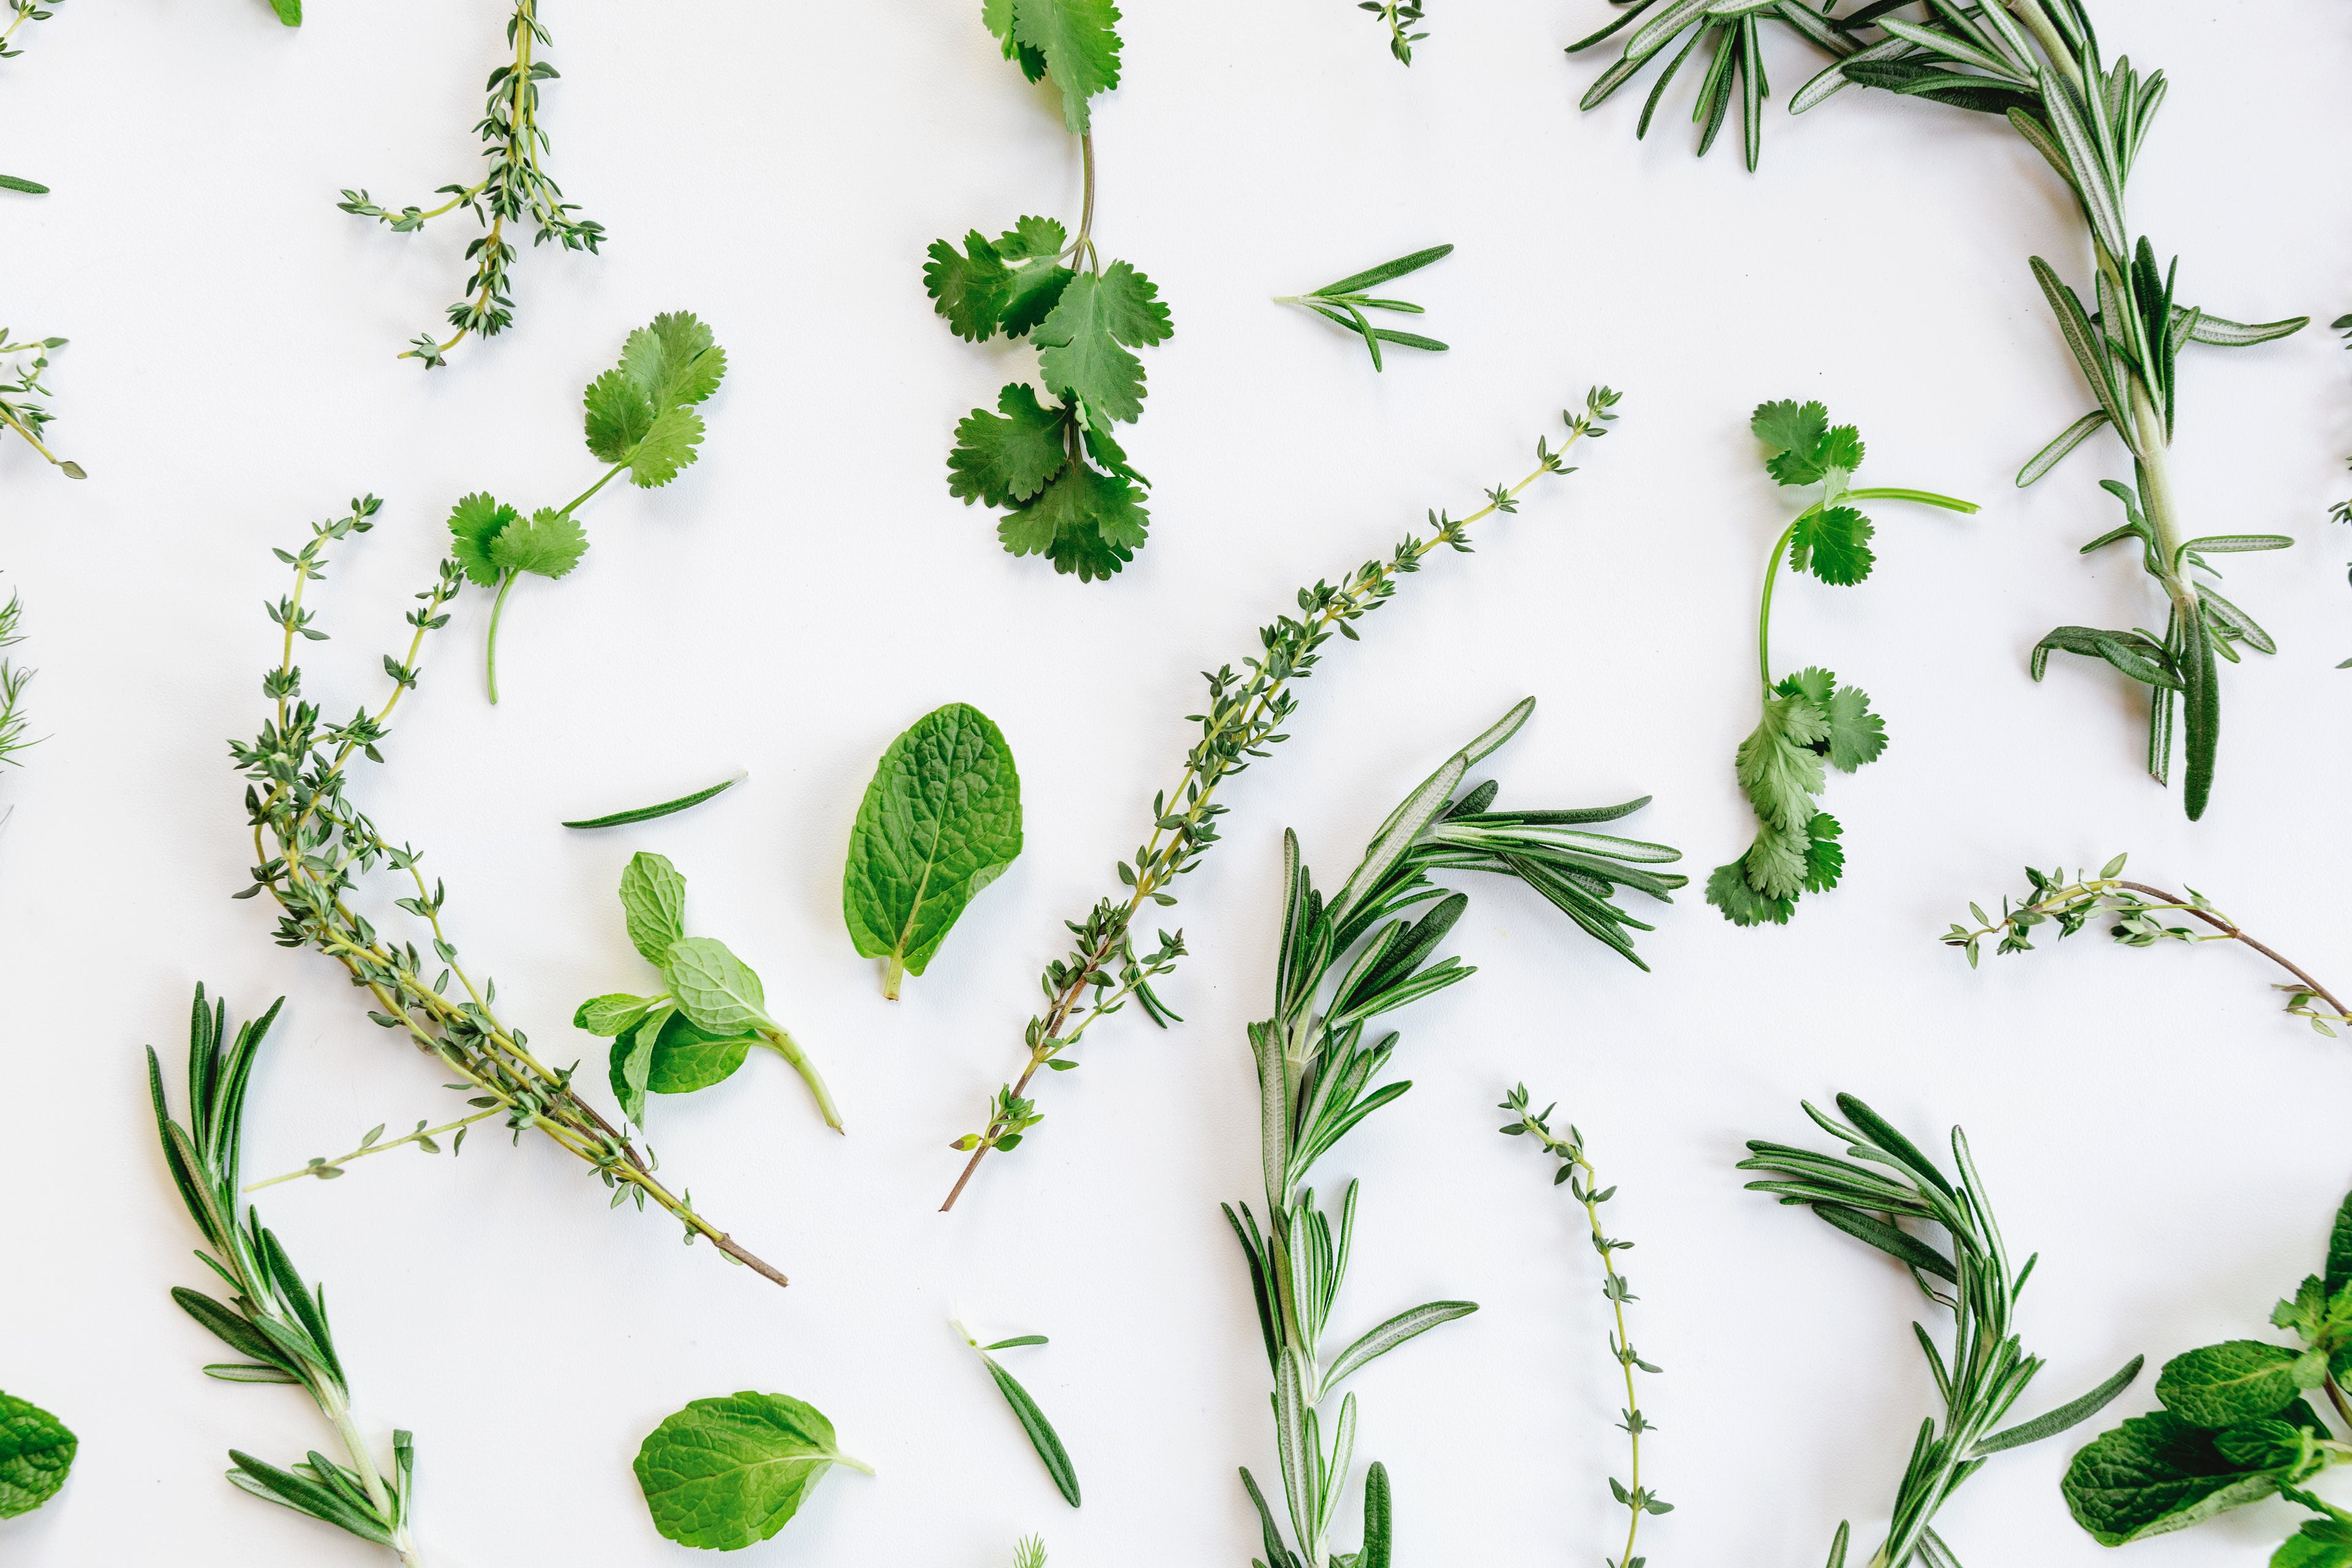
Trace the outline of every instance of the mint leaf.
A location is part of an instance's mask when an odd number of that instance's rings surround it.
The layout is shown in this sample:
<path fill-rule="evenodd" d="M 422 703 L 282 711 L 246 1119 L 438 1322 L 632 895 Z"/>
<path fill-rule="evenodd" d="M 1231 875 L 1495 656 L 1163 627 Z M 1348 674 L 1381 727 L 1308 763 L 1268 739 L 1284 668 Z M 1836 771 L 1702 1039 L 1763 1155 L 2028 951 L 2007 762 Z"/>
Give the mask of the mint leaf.
<path fill-rule="evenodd" d="M 2352 1194 L 2348 1194 L 2340 1205 L 2332 1229 L 2326 1265 L 2325 1284 L 2331 1300 L 2352 1283 Z"/>
<path fill-rule="evenodd" d="M 1017 383 L 1005 385 L 997 403 L 1003 417 L 976 409 L 959 423 L 949 460 L 950 494 L 999 508 L 1034 499 L 1067 462 L 1065 410 L 1045 408 L 1029 384 Z"/>
<path fill-rule="evenodd" d="M 2270 1560 L 2270 1568 L 2352 1568 L 2352 1524 L 2337 1517 L 2305 1520 L 2297 1533 L 2282 1543 Z"/>
<path fill-rule="evenodd" d="M 661 1026 L 650 1054 L 646 1087 L 652 1092 L 670 1095 L 694 1092 L 723 1081 L 742 1066 L 751 1047 L 762 1043 L 758 1037 L 746 1033 L 725 1035 L 703 1029 L 681 1014 L 673 1012 Z"/>
<path fill-rule="evenodd" d="M 2076 1453 L 2062 1482 L 2062 1492 L 2075 1521 L 2103 1545 L 2116 1546 L 2180 1529 L 2275 1493 L 2283 1478 L 2278 1471 L 2240 1468 L 2220 1451 L 2214 1432 L 2192 1426 L 2167 1410 L 2127 1419 Z M 2316 1431 L 2324 1429 L 2307 1405 L 2297 1400 L 2284 1414 L 2290 1424 Z"/>
<path fill-rule="evenodd" d="M 660 964 L 681 1012 L 698 1027 L 718 1036 L 738 1036 L 761 1026 L 774 1027 L 764 1009 L 764 991 L 759 977 L 719 940 L 699 937 L 681 939 L 673 944 Z"/>
<path fill-rule="evenodd" d="M 886 958 L 885 995 L 897 999 L 901 971 L 919 975 L 971 900 L 1020 855 L 1023 840 L 1019 780 L 1011 751 L 998 727 L 974 706 L 950 702 L 917 721 L 887 747 L 861 801 L 849 847 L 843 884 L 844 918 L 860 956 Z"/>
<path fill-rule="evenodd" d="M 499 535 L 521 519 L 517 509 L 499 502 L 485 491 L 463 497 L 453 509 L 448 522 L 453 538 L 452 552 L 467 579 L 479 586 L 495 587 L 500 584 L 503 574 L 492 556 L 492 547 Z"/>
<path fill-rule="evenodd" d="M 1110 0 L 1013 0 L 1010 41 L 1042 57 L 1064 97 L 1066 125 L 1073 135 L 1089 131 L 1088 99 L 1118 85 L 1121 42 L 1115 29 L 1121 16 Z"/>
<path fill-rule="evenodd" d="M 1171 335 L 1170 314 L 1149 279 L 1124 261 L 1116 261 L 1101 274 L 1076 276 L 1064 287 L 1058 302 L 1034 331 L 1033 339 L 1041 347 L 1040 370 L 1053 388 L 1071 394 L 1109 420 L 1131 422 L 1139 416 L 1144 391 L 1142 364 L 1128 349 L 1159 343 Z"/>
<path fill-rule="evenodd" d="M 78 1451 L 78 1439 L 57 1417 L 23 1399 L 0 1392 L 0 1520 L 25 1514 L 43 1504 L 62 1487 Z"/>
<path fill-rule="evenodd" d="M 645 1099 L 655 1045 L 666 1020 L 677 1016 L 674 1006 L 666 1002 L 649 1012 L 639 1015 L 617 1034 L 609 1051 L 608 1081 L 627 1119 L 641 1128 L 645 1127 Z"/>
<path fill-rule="evenodd" d="M 1869 710 L 1867 693 L 1851 685 L 1837 687 L 1821 707 L 1828 725 L 1827 755 L 1830 765 L 1849 773 L 1882 756 L 1886 745 L 1884 719 Z"/>
<path fill-rule="evenodd" d="M 526 523 L 503 527 L 489 542 L 488 560 L 501 572 L 526 572 L 551 578 L 562 578 L 576 565 L 589 546 L 583 530 L 571 515 L 550 509 L 540 509 Z"/>
<path fill-rule="evenodd" d="M 999 523 L 999 535 L 1005 549 L 1014 555 L 1044 553 L 1060 573 L 1077 574 L 1082 581 L 1107 579 L 1120 570 L 1145 542 L 1149 518 L 1137 492 L 1126 479 L 1099 472 L 1083 462 L 1071 462 L 1036 499 Z"/>
<path fill-rule="evenodd" d="M 660 855 L 640 851 L 634 857 L 621 877 L 619 893 L 632 945 L 650 963 L 662 968 L 671 948 L 683 938 L 684 879 L 672 863 Z"/>
<path fill-rule="evenodd" d="M 633 1028 L 651 1012 L 666 1005 L 666 998 L 638 996 L 626 994 L 608 994 L 583 1001 L 575 1011 L 573 1026 L 599 1037 L 614 1037 Z"/>
<path fill-rule="evenodd" d="M 665 1538 L 689 1547 L 733 1551 L 772 1537 L 793 1517 L 831 1465 L 868 1468 L 837 1451 L 834 1427 L 815 1408 L 785 1395 L 743 1392 L 723 1398 L 698 1399 L 661 1423 L 643 1444 L 633 1466 L 656 1529 Z"/>
<path fill-rule="evenodd" d="M 945 240 L 934 241 L 928 249 L 929 259 L 923 270 L 926 290 L 934 302 L 935 312 L 946 320 L 956 335 L 977 343 L 993 335 L 1012 293 L 1012 275 L 998 252 L 975 228 L 968 232 L 961 253 Z"/>
<path fill-rule="evenodd" d="M 2217 1429 L 2273 1415 L 2296 1399 L 2302 1387 L 2317 1385 L 2317 1377 L 2305 1384 L 2298 1373 L 2298 1352 L 2265 1342 L 2235 1340 L 2186 1352 L 2165 1364 L 2155 1391 L 2168 1410 L 2194 1426 Z"/>

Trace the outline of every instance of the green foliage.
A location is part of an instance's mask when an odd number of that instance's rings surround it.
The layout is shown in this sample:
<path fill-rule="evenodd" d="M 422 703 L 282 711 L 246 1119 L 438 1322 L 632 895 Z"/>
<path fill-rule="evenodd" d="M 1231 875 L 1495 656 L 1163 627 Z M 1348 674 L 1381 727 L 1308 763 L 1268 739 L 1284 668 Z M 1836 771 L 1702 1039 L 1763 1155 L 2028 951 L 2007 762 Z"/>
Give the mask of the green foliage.
<path fill-rule="evenodd" d="M 538 19 L 540 0 L 517 0 L 505 34 L 513 58 L 493 69 L 488 79 L 486 112 L 478 128 L 488 169 L 478 183 L 446 184 L 435 193 L 450 198 L 427 211 L 414 205 L 394 211 L 374 203 L 366 190 L 344 189 L 338 210 L 379 222 L 399 234 L 415 233 L 435 219 L 461 208 L 472 214 L 484 230 L 465 253 L 473 266 L 464 297 L 447 308 L 446 319 L 457 333 L 444 342 L 429 331 L 419 334 L 399 357 L 416 359 L 426 369 L 445 365 L 446 353 L 469 335 L 495 336 L 512 323 L 511 271 L 520 228 L 527 220 L 536 225 L 532 247 L 552 241 L 566 249 L 596 253 L 607 232 L 599 222 L 580 217 L 545 166 L 551 143 L 540 120 L 540 85 L 560 74 L 541 54 L 552 39 Z M 275 0 L 282 17 L 291 5 L 299 21 L 299 0 Z"/>
<path fill-rule="evenodd" d="M 820 1412 L 795 1398 L 745 1391 L 721 1398 L 698 1399 L 666 1419 L 644 1440 L 633 1466 L 657 1531 L 667 1539 L 689 1547 L 733 1551 L 772 1538 L 791 1520 L 831 1467 L 839 1463 L 872 1475 L 872 1468 L 837 1450 L 833 1426 Z"/>
<path fill-rule="evenodd" d="M 27 1401 L 0 1390 L 0 1519 L 15 1518 L 39 1507 L 62 1489 L 78 1450 L 78 1438 L 56 1416 Z"/>
<path fill-rule="evenodd" d="M 1853 1158 L 1755 1140 L 1738 1169 L 1772 1173 L 1747 1188 L 1774 1195 L 1781 1204 L 1809 1206 L 1824 1222 L 1897 1260 L 1928 1298 L 1953 1311 L 1952 1353 L 1948 1358 L 1924 1326 L 1913 1325 L 1942 1399 L 1944 1422 L 1924 1421 L 1897 1489 L 1887 1541 L 1868 1561 L 1877 1565 L 1957 1562 L 1931 1528 L 1937 1510 L 1992 1454 L 2042 1441 L 2094 1416 L 2135 1380 L 2144 1363 L 2135 1356 L 2108 1380 L 2069 1404 L 2006 1429 L 1997 1429 L 2044 1364 L 2024 1352 L 2013 1326 L 2017 1298 L 2037 1259 L 2012 1267 L 1961 1130 L 1954 1128 L 1950 1141 L 1958 1178 L 1948 1176 L 1918 1147 L 1857 1098 L 1841 1093 L 1836 1099 L 1843 1121 L 1804 1103 L 1804 1113 Z M 1902 1226 L 1906 1220 L 1945 1231 L 1948 1253 Z M 1848 1529 L 1841 1523 L 1830 1562 L 1843 1563 Z"/>
<path fill-rule="evenodd" d="M 1823 892 L 1838 885 L 1845 865 L 1841 825 L 1814 804 L 1826 785 L 1824 765 L 1849 773 L 1879 758 L 1887 744 L 1884 721 L 1870 710 L 1867 694 L 1817 666 L 1775 681 L 1770 669 L 1769 632 L 1774 587 L 1782 564 L 1834 586 L 1852 586 L 1868 578 L 1875 558 L 1867 542 L 1875 531 L 1867 517 L 1842 501 L 1863 499 L 1898 500 L 1973 513 L 1975 505 L 1928 492 L 1903 489 L 1852 489 L 1849 483 L 1864 455 L 1864 444 L 1854 426 L 1832 426 L 1822 403 L 1784 401 L 1759 405 L 1750 426 L 1766 451 L 1765 470 L 1783 486 L 1820 486 L 1820 498 L 1788 524 L 1769 555 L 1759 615 L 1759 669 L 1765 689 L 1759 723 L 1736 751 L 1735 775 L 1761 823 L 1757 837 L 1744 855 L 1710 874 L 1706 899 L 1736 925 L 1786 924 L 1803 892 Z"/>
<path fill-rule="evenodd" d="M 1024 1335 L 982 1346 L 957 1321 L 950 1324 L 980 1356 L 1062 1497 L 1073 1509 L 1081 1506 L 1080 1486 L 1064 1443 L 1033 1396 L 991 1353 L 1003 1349 L 1047 1344 L 1045 1335 Z M 1044 1560 L 1041 1544 L 1034 1552 L 1039 1563 Z"/>
<path fill-rule="evenodd" d="M 42 432 L 56 417 L 46 405 L 33 400 L 55 395 L 40 380 L 48 366 L 47 352 L 66 345 L 68 340 L 58 337 L 12 342 L 5 328 L 0 328 L 0 430 L 12 430 L 66 477 L 78 479 L 88 477 L 79 463 L 58 458 L 42 439 Z"/>
<path fill-rule="evenodd" d="M 1299 305 L 1356 333 L 1365 343 L 1377 374 L 1384 368 L 1380 344 L 1383 342 L 1426 352 L 1446 352 L 1448 344 L 1424 336 L 1373 326 L 1364 313 L 1373 310 L 1413 315 L 1423 314 L 1422 306 L 1408 301 L 1372 296 L 1365 291 L 1430 265 L 1450 254 L 1454 247 L 1445 244 L 1411 253 L 1298 296 L 1276 297 L 1275 303 Z"/>
<path fill-rule="evenodd" d="M 0 28 L 0 59 L 18 58 L 25 52 L 21 47 L 11 47 L 11 42 L 21 27 L 28 21 L 44 21 L 51 18 L 57 6 L 63 4 L 65 0 L 7 0 L 8 21 L 5 28 Z"/>
<path fill-rule="evenodd" d="M 561 826 L 575 829 L 598 829 L 654 820 L 686 810 L 716 797 L 744 781 L 748 774 L 740 774 L 718 784 L 664 803 L 625 810 L 592 818 L 563 821 Z"/>
<path fill-rule="evenodd" d="M 1014 1568 L 1046 1568 L 1046 1552 L 1042 1538 L 1032 1535 L 1017 1544 Z"/>
<path fill-rule="evenodd" d="M 1050 73 L 1062 94 L 1066 123 L 1071 134 L 1085 134 L 1090 130 L 1089 100 L 1118 86 L 1122 43 L 1116 30 L 1121 15 L 1110 0 L 983 0 L 983 21 L 1003 46 L 1007 58 L 1015 60 L 1032 82 Z"/>
<path fill-rule="evenodd" d="M 1016 858 L 1024 846 L 1019 780 L 1011 750 L 995 724 L 971 704 L 949 703 L 922 717 L 890 743 L 865 793 L 851 836 L 844 875 L 843 901 L 845 921 L 859 955 L 887 959 L 884 995 L 897 999 L 903 973 L 919 975 L 971 901 Z"/>
<path fill-rule="evenodd" d="M 17 629 L 21 619 L 21 600 L 13 592 L 8 601 L 0 606 L 0 764 L 21 765 L 18 753 L 39 742 L 26 738 L 30 720 L 23 706 L 23 692 L 37 671 L 16 663 L 5 651 L 25 640 Z"/>
<path fill-rule="evenodd" d="M 1410 67 L 1412 61 L 1412 46 L 1428 37 L 1427 30 L 1411 30 L 1423 19 L 1425 5 L 1423 0 L 1359 0 L 1359 9 L 1374 14 L 1387 27 L 1391 55 L 1402 64 Z"/>
<path fill-rule="evenodd" d="M 2186 1528 L 2228 1510 L 2279 1494 L 2316 1514 L 2272 1557 L 2273 1568 L 2315 1568 L 2352 1562 L 2352 1516 L 2302 1489 L 2304 1482 L 2328 1468 L 2352 1460 L 2352 1449 L 2303 1396 L 2321 1390 L 2340 1418 L 2352 1423 L 2340 1381 L 2352 1363 L 2352 1196 L 2347 1196 L 2336 1215 L 2323 1273 L 2309 1276 L 2271 1312 L 2271 1324 L 2296 1335 L 2294 1348 L 2259 1340 L 2234 1340 L 2189 1352 L 2166 1363 L 2155 1390 L 2164 1409 L 2126 1420 L 2075 1454 L 2063 1482 L 2063 1493 L 2076 1521 L 2104 1545 L 2117 1545 Z"/>
<path fill-rule="evenodd" d="M 0 189 L 28 195 L 50 195 L 50 186 L 18 176 L 0 175 Z"/>

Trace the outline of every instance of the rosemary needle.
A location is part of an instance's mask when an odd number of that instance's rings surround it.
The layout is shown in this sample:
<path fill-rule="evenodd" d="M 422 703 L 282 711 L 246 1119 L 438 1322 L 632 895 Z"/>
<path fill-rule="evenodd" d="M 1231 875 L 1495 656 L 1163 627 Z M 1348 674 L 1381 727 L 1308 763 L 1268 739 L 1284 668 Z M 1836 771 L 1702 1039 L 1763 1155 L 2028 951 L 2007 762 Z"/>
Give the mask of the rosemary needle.
<path fill-rule="evenodd" d="M 680 812 L 715 797 L 747 779 L 750 775 L 746 773 L 706 788 L 662 804 L 626 810 L 588 819 L 563 821 L 562 826 L 577 829 L 597 829 L 652 820 Z"/>

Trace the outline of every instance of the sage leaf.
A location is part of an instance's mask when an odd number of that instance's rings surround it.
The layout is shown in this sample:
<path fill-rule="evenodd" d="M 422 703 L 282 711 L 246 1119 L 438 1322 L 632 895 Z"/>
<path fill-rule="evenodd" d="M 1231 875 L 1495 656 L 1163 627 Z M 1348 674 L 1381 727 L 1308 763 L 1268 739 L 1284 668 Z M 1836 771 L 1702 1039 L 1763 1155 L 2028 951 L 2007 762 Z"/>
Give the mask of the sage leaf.
<path fill-rule="evenodd" d="M 739 1035 L 759 1026 L 773 1027 L 764 1010 L 764 989 L 757 974 L 716 938 L 680 938 L 672 943 L 661 966 L 681 1012 L 698 1027 L 717 1036 Z"/>
<path fill-rule="evenodd" d="M 831 1465 L 845 1464 L 871 1475 L 871 1468 L 837 1451 L 833 1426 L 820 1412 L 796 1398 L 746 1391 L 722 1398 L 698 1399 L 662 1422 L 642 1445 L 633 1467 L 656 1529 L 665 1538 L 689 1547 L 733 1551 L 772 1537 L 793 1517 Z"/>
<path fill-rule="evenodd" d="M 55 1415 L 22 1399 L 0 1391 L 0 1520 L 25 1514 L 42 1505 L 62 1487 L 78 1451 L 78 1438 Z"/>
<path fill-rule="evenodd" d="M 664 966 L 671 947 L 683 938 L 685 879 L 666 857 L 641 851 L 633 858 L 621 879 L 619 892 L 630 940 L 640 954 L 657 968 Z"/>
<path fill-rule="evenodd" d="M 884 994 L 896 1000 L 904 973 L 920 974 L 970 902 L 1010 865 L 1024 847 L 1019 780 L 1011 751 L 996 724 L 970 704 L 950 703 L 919 720 L 887 747 L 861 801 L 845 868 L 843 903 L 845 922 L 859 955 L 887 959 Z"/>
<path fill-rule="evenodd" d="M 2298 1352 L 2262 1341 L 2235 1340 L 2186 1352 L 2165 1364 L 2155 1391 L 2168 1410 L 2194 1426 L 2215 1430 L 2273 1415 L 2295 1399 L 2305 1381 L 2298 1376 Z M 2314 1375 L 2307 1383 L 2315 1387 L 2320 1379 Z"/>
<path fill-rule="evenodd" d="M 2190 1425 L 2168 1410 L 2131 1418 L 2099 1436 L 2074 1456 L 2062 1483 L 2062 1491 L 2075 1520 L 2101 1544 L 2114 1546 L 2179 1530 L 2274 1493 L 2281 1483 L 2281 1472 L 2240 1468 L 2221 1452 L 2214 1432 Z M 2298 1400 L 2282 1415 L 2287 1422 L 2318 1432 L 2324 1428 L 2308 1405 Z"/>

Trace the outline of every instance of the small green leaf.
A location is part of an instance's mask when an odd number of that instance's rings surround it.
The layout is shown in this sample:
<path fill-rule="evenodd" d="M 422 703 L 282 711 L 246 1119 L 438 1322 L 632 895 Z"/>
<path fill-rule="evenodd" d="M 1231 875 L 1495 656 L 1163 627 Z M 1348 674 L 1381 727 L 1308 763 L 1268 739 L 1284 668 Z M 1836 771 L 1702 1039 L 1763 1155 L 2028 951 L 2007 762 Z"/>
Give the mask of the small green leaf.
<path fill-rule="evenodd" d="M 463 497 L 454 507 L 448 522 L 453 538 L 452 551 L 467 580 L 481 587 L 497 587 L 504 574 L 492 556 L 492 548 L 499 536 L 509 526 L 520 522 L 521 513 L 486 493 L 478 492 Z"/>
<path fill-rule="evenodd" d="M 737 1036 L 762 1026 L 774 1027 L 764 1010 L 764 990 L 756 973 L 715 938 L 681 938 L 671 945 L 661 967 L 682 1013 L 699 1028 L 719 1037 Z"/>
<path fill-rule="evenodd" d="M 43 1504 L 62 1487 L 78 1451 L 78 1438 L 57 1417 L 26 1401 L 0 1391 L 0 1520 L 25 1514 Z"/>
<path fill-rule="evenodd" d="M 2298 1352 L 2263 1341 L 2236 1340 L 2187 1352 L 2167 1363 L 2157 1383 L 2157 1394 L 2170 1412 L 2196 1426 L 2217 1429 L 2273 1415 L 2296 1399 L 2301 1388 L 2316 1385 L 2316 1378 L 2306 1384 L 2298 1376 Z"/>
<path fill-rule="evenodd" d="M 586 1000 L 576 1009 L 573 1023 L 575 1026 L 599 1037 L 614 1037 L 630 1029 L 650 1011 L 662 1004 L 662 999 L 644 997 L 625 994 L 609 994 Z"/>
<path fill-rule="evenodd" d="M 50 187 L 27 179 L 8 175 L 0 175 L 0 188 L 29 195 L 49 195 Z"/>
<path fill-rule="evenodd" d="M 641 850 L 634 857 L 621 877 L 619 892 L 632 944 L 647 962 L 661 968 L 672 947 L 683 938 L 684 878 L 666 857 Z"/>
<path fill-rule="evenodd" d="M 500 572 L 522 572 L 557 579 L 568 574 L 578 563 L 589 546 L 582 527 L 569 513 L 540 508 L 526 523 L 505 526 L 488 542 L 488 553 L 491 564 Z"/>
<path fill-rule="evenodd" d="M 689 1547 L 733 1551 L 772 1537 L 790 1521 L 831 1465 L 845 1464 L 870 1473 L 870 1468 L 837 1451 L 833 1425 L 812 1406 L 785 1395 L 740 1392 L 729 1397 L 696 1400 L 661 1423 L 642 1445 L 633 1466 L 656 1529 L 665 1538 Z"/>
<path fill-rule="evenodd" d="M 2221 1453 L 2212 1431 L 2192 1426 L 2167 1410 L 2128 1419 L 2095 1439 L 2073 1458 L 2061 1487 L 2073 1517 L 2101 1544 L 2114 1546 L 2178 1530 L 2275 1493 L 2282 1479 L 2276 1472 L 2242 1468 Z M 2291 1425 L 2324 1431 L 2316 1416 L 2299 1399 L 2284 1413 Z"/>
<path fill-rule="evenodd" d="M 983 1351 L 982 1358 L 1065 1500 L 1073 1508 L 1080 1507 L 1080 1487 L 1074 1468 L 1061 1439 L 1034 1400 L 1016 1379 Z"/>

